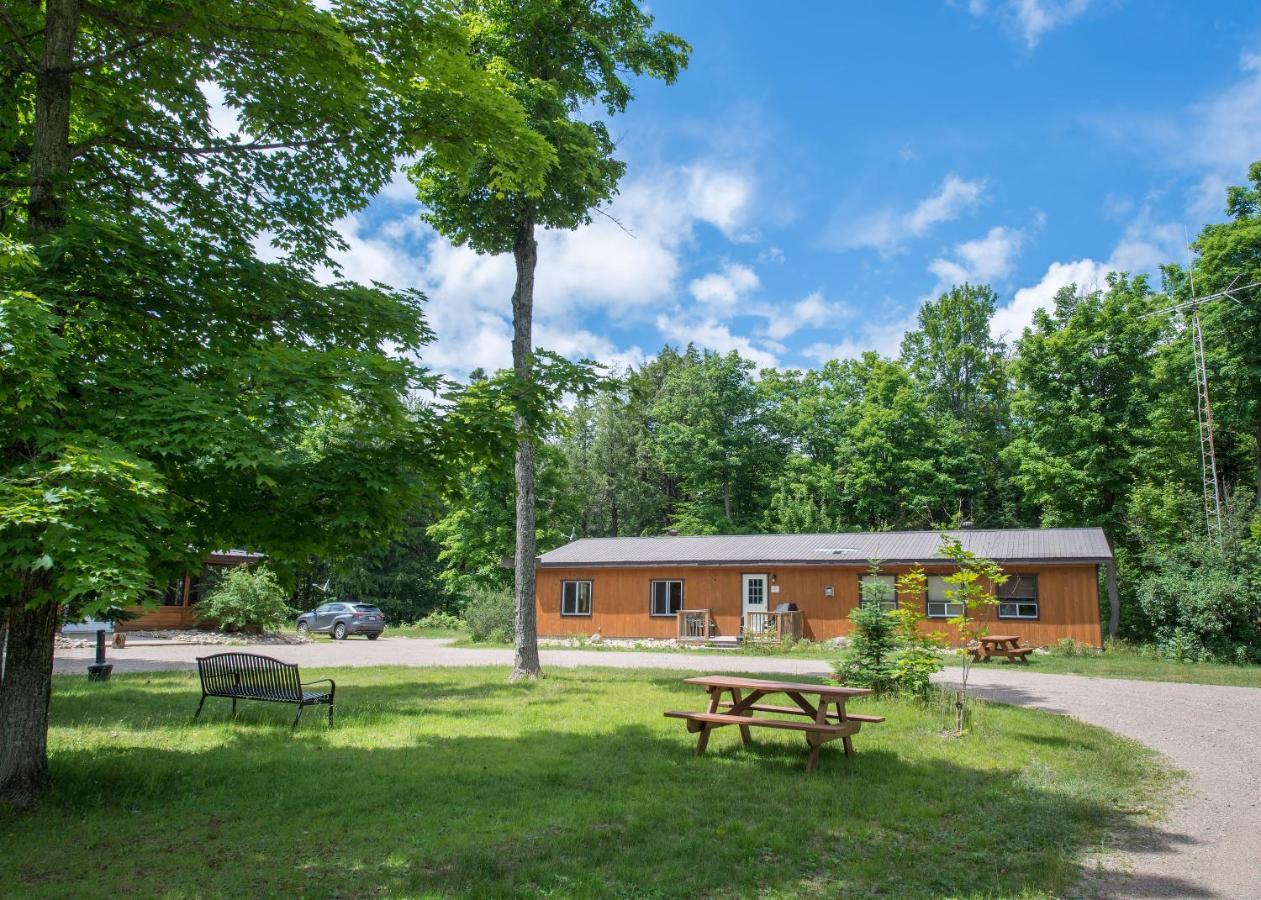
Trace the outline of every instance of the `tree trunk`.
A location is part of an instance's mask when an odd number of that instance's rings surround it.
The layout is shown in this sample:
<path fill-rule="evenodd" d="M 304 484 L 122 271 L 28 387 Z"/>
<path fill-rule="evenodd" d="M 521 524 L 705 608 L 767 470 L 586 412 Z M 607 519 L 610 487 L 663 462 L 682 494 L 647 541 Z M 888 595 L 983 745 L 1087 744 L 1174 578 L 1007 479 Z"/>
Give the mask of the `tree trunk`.
<path fill-rule="evenodd" d="M 69 133 L 70 129 L 71 74 L 80 10 L 80 0 L 47 0 L 42 57 L 36 77 L 36 93 L 31 152 L 31 188 L 28 201 L 29 227 L 34 237 L 58 230 L 65 224 L 65 194 L 70 165 Z"/>
<path fill-rule="evenodd" d="M 0 613 L 5 617 L 3 657 L 0 661 L 0 804 L 22 807 L 31 805 L 48 788 L 47 733 L 53 650 L 58 611 L 47 595 L 50 579 L 47 572 L 28 573 L 17 593 L 0 601 Z M 36 92 L 31 149 L 31 187 L 28 200 L 28 229 L 33 242 L 64 228 L 70 158 L 71 79 L 81 0 L 46 0 L 42 53 L 36 74 Z"/>
<path fill-rule="evenodd" d="M 29 609 L 26 605 L 38 591 L 46 586 L 47 578 L 31 579 L 16 596 L 5 598 L 6 636 L 3 659 L 0 664 L 0 804 L 24 808 L 32 805 L 49 786 L 47 754 L 47 725 L 50 696 L 54 636 L 58 617 L 56 605 L 46 602 Z"/>
<path fill-rule="evenodd" d="M 514 424 L 517 434 L 516 477 L 516 535 L 514 565 L 515 636 L 514 668 L 510 677 L 513 681 L 540 676 L 541 672 L 537 643 L 536 596 L 535 446 L 523 413 L 519 409 L 514 415 Z M 514 374 L 523 385 L 531 378 L 532 325 L 534 276 L 537 260 L 537 248 L 532 217 L 527 215 L 519 224 L 514 249 L 516 281 L 513 297 L 513 335 L 512 350 Z"/>

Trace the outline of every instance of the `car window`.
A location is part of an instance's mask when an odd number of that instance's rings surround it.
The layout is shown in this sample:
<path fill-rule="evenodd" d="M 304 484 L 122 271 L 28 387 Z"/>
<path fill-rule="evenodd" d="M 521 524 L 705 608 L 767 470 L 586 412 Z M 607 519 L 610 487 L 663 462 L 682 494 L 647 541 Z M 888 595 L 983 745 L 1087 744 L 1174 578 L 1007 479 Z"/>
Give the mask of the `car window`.
<path fill-rule="evenodd" d="M 345 605 L 338 603 L 334 603 L 329 605 L 329 612 L 336 612 L 340 613 L 345 611 Z"/>
<path fill-rule="evenodd" d="M 379 608 L 372 605 L 364 604 L 356 604 L 353 609 L 359 612 L 376 613 L 380 612 Z"/>
<path fill-rule="evenodd" d="M 324 604 L 320 606 L 315 610 L 315 614 L 320 614 L 325 613 L 329 611 L 330 604 Z"/>

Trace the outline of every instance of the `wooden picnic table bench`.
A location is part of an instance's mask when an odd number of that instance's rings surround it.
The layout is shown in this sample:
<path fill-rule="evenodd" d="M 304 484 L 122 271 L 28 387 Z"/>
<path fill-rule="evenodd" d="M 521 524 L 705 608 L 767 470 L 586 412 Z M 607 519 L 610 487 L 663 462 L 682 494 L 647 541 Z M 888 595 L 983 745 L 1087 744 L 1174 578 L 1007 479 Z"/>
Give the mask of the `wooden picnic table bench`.
<path fill-rule="evenodd" d="M 668 711 L 664 716 L 685 719 L 689 733 L 699 733 L 695 754 L 704 755 L 712 729 L 731 725 L 738 726 L 743 745 L 750 746 L 752 726 L 804 732 L 809 750 L 806 771 L 816 770 L 820 747 L 827 742 L 841 740 L 847 757 L 853 757 L 852 735 L 858 732 L 864 722 L 883 722 L 884 717 L 847 714 L 845 707 L 846 699 L 873 694 L 870 689 L 806 683 L 784 682 L 735 676 L 709 675 L 684 679 L 684 683 L 702 686 L 709 695 L 709 706 L 704 712 Z M 763 703 L 761 699 L 772 694 L 786 694 L 794 706 Z M 773 713 L 779 716 L 799 716 L 808 719 L 754 718 L 753 712 Z M 722 700 L 725 694 L 730 694 L 730 701 Z M 814 703 L 806 697 L 818 697 Z"/>
<path fill-rule="evenodd" d="M 973 647 L 970 651 L 976 661 L 983 662 L 997 656 L 1005 657 L 1010 661 L 1022 663 L 1028 665 L 1027 656 L 1033 652 L 1032 648 L 1019 646 L 1019 635 L 987 635 L 978 639 L 977 646 Z"/>
<path fill-rule="evenodd" d="M 335 684 L 330 678 L 304 683 L 300 681 L 299 667 L 263 655 L 238 652 L 226 652 L 196 659 L 202 688 L 202 696 L 193 719 L 198 718 L 207 697 L 222 697 L 232 699 L 232 713 L 235 717 L 237 700 L 242 699 L 295 704 L 298 708 L 292 727 L 296 727 L 306 706 L 328 705 L 328 725 L 333 723 Z M 306 689 L 314 684 L 328 684 L 328 689 L 312 690 Z"/>

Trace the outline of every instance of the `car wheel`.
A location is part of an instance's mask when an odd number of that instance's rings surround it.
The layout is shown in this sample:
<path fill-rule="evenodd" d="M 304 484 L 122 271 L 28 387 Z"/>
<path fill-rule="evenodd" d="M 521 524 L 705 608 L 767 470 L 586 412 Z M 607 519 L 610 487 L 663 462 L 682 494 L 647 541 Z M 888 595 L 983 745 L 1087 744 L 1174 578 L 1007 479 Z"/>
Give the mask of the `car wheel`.
<path fill-rule="evenodd" d="M 299 621 L 297 624 L 297 631 L 299 635 L 304 637 L 308 635 L 310 629 L 309 624 L 305 621 Z"/>
<path fill-rule="evenodd" d="M 335 640 L 346 640 L 347 632 L 346 624 L 338 622 L 334 627 L 332 634 Z"/>
<path fill-rule="evenodd" d="M 377 640 L 380 635 L 379 633 L 370 633 L 366 635 L 369 640 L 373 641 Z"/>

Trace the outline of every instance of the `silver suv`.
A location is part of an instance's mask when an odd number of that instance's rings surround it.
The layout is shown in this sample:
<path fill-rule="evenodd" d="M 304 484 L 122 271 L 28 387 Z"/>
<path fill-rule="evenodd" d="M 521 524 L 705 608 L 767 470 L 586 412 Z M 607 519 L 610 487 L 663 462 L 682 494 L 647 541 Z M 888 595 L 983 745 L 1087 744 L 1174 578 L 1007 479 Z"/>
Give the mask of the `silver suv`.
<path fill-rule="evenodd" d="M 342 640 L 353 634 L 363 634 L 370 640 L 376 640 L 385 629 L 385 620 L 381 610 L 373 605 L 348 602 L 330 602 L 322 605 L 314 610 L 303 613 L 297 619 L 298 634 L 321 633 L 331 634 L 334 640 Z"/>

